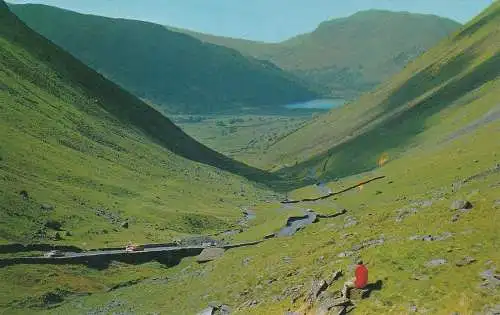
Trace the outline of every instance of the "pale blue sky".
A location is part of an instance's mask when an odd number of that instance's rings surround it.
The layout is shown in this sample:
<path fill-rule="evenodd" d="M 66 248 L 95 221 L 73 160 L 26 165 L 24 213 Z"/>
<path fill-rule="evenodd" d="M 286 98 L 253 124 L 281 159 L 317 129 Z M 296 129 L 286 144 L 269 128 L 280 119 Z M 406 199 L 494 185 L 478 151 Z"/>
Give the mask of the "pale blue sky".
<path fill-rule="evenodd" d="M 6 0 L 11 3 L 41 3 L 80 12 L 113 17 L 129 18 L 153 22 L 218 35 L 266 41 L 280 41 L 298 34 L 311 31 L 321 22 L 328 19 L 348 16 L 360 10 L 375 9 L 385 9 L 395 11 L 405 11 L 438 15 L 450 18 L 460 22 L 465 23 L 491 4 L 495 0 Z"/>

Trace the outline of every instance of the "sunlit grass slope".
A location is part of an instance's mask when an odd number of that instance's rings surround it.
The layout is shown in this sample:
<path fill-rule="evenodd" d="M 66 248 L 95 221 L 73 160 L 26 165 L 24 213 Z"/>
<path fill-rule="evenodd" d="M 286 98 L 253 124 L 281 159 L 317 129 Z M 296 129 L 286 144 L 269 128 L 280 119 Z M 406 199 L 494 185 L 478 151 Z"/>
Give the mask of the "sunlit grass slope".
<path fill-rule="evenodd" d="M 377 160 L 384 152 L 389 152 L 392 158 L 410 147 L 426 143 L 433 143 L 437 136 L 444 136 L 448 133 L 461 128 L 463 124 L 472 122 L 486 114 L 490 108 L 498 104 L 500 100 L 495 88 L 499 81 L 500 69 L 500 5 L 497 1 L 491 7 L 454 34 L 451 38 L 444 41 L 413 62 L 407 65 L 405 69 L 375 91 L 364 95 L 357 101 L 318 117 L 303 128 L 276 143 L 262 160 L 267 160 L 267 166 L 277 169 L 289 166 L 284 172 L 312 173 L 332 178 L 363 172 L 376 166 Z M 444 123 L 450 111 L 458 110 L 467 107 L 467 116 L 461 120 L 461 124 L 451 121 Z M 434 127 L 433 137 L 422 137 L 422 132 Z M 483 98 L 483 102 L 473 102 L 479 97 Z"/>
<path fill-rule="evenodd" d="M 236 220 L 241 214 L 237 206 L 252 202 L 262 190 L 242 177 L 231 174 L 227 171 L 259 181 L 266 181 L 270 178 L 267 174 L 232 160 L 203 146 L 189 137 L 162 115 L 93 71 L 27 27 L 10 12 L 2 1 L 0 7 L 0 201 L 0 241 L 50 241 L 59 228 L 64 243 L 81 244 L 123 243 L 129 239 L 140 241 L 165 240 L 178 233 L 199 233 L 206 230 L 223 229 L 230 220 Z M 129 221 L 129 229 L 120 227 L 124 221 Z M 48 221 L 56 221 L 63 226 L 57 227 Z M 26 191 L 29 198 L 23 198 L 22 191 Z"/>
<path fill-rule="evenodd" d="M 37 306 L 44 293 L 66 290 L 68 294 L 56 309 L 44 310 L 45 314 L 79 314 L 99 311 L 171 314 L 195 314 L 214 300 L 230 305 L 235 314 L 283 314 L 288 310 L 298 310 L 303 304 L 301 297 L 293 304 L 291 291 L 294 287 L 304 298 L 314 278 L 327 279 L 335 270 L 343 269 L 346 275 L 332 286 L 331 291 L 340 289 L 356 257 L 362 257 L 370 271 L 370 282 L 383 281 L 382 289 L 371 294 L 370 298 L 357 303 L 354 314 L 408 314 L 413 308 L 424 314 L 488 314 L 484 311 L 500 303 L 498 287 L 485 286 L 480 274 L 488 270 L 498 271 L 500 266 L 498 226 L 499 219 L 500 171 L 491 171 L 499 161 L 500 143 L 493 135 L 500 131 L 500 119 L 480 126 L 471 132 L 428 150 L 412 149 L 405 156 L 374 171 L 329 183 L 329 187 L 336 191 L 373 176 L 386 175 L 385 179 L 322 202 L 301 204 L 288 208 L 274 202 L 256 209 L 257 221 L 248 231 L 236 236 L 236 240 L 254 239 L 279 229 L 287 215 L 295 215 L 302 209 L 310 208 L 320 213 L 332 213 L 342 208 L 348 209 L 348 214 L 332 219 L 323 219 L 299 232 L 295 236 L 269 240 L 257 246 L 230 250 L 218 260 L 200 266 L 193 258 L 184 259 L 180 265 L 167 269 L 155 263 L 137 266 L 115 265 L 101 272 L 79 267 L 58 267 L 52 272 L 43 266 L 12 266 L 0 270 L 0 275 L 10 283 L 1 303 L 9 314 L 21 314 L 27 310 L 40 310 Z M 473 208 L 466 212 L 449 210 L 452 200 L 465 199 L 473 203 Z M 305 187 L 290 194 L 292 198 L 317 196 L 320 192 L 313 187 Z M 382 239 L 384 243 L 363 248 L 348 257 L 340 255 L 366 242 Z M 449 236 L 443 240 L 427 241 L 412 239 L 416 235 Z M 477 261 L 460 268 L 455 264 L 468 255 Z M 459 122 L 466 112 L 461 110 L 450 113 L 450 118 Z M 106 289 L 131 280 L 141 280 L 110 292 Z M 427 263 L 435 259 L 445 259 L 444 265 L 428 268 Z M 16 281 L 14 275 L 22 276 L 24 281 Z M 467 181 L 462 181 L 476 174 L 483 174 Z M 79 296 L 75 293 L 90 293 L 90 296 Z M 251 301 L 256 301 L 255 307 L 249 307 Z M 458 213 L 458 221 L 451 218 Z M 357 224 L 347 225 L 353 219 Z M 36 287 L 31 283 L 44 283 Z"/>

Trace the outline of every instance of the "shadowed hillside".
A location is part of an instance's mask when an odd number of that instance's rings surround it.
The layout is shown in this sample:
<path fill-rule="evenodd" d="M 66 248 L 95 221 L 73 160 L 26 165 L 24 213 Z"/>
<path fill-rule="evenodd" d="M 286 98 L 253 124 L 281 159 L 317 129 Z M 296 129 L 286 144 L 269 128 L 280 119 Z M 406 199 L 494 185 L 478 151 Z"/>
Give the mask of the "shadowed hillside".
<path fill-rule="evenodd" d="M 353 98 L 363 92 L 373 89 L 380 83 L 399 71 L 410 61 L 414 59 L 459 28 L 460 24 L 448 19 L 430 15 L 374 10 L 359 12 L 349 17 L 330 20 L 322 23 L 311 33 L 302 34 L 280 43 L 265 43 L 215 36 L 177 29 L 202 40 L 236 49 L 245 54 L 268 60 L 313 84 L 323 86 L 324 92 L 330 95 L 338 97 Z"/>
<path fill-rule="evenodd" d="M 139 97 L 155 103 L 170 112 L 201 113 L 234 110 L 240 111 L 245 107 L 263 108 L 272 107 L 314 98 L 318 95 L 300 83 L 298 79 L 271 64 L 249 57 L 244 56 L 236 50 L 202 42 L 190 36 L 171 31 L 160 25 L 139 21 L 108 18 L 81 14 L 48 6 L 47 5 L 11 5 L 12 10 L 29 26 L 75 56 L 94 69 Z"/>

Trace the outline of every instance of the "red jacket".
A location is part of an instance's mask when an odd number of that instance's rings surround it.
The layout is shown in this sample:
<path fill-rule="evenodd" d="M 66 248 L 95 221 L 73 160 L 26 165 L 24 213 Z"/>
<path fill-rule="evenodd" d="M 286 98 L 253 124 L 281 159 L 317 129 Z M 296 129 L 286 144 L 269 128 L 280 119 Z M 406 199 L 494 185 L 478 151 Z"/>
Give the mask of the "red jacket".
<path fill-rule="evenodd" d="M 363 265 L 358 265 L 355 270 L 355 279 L 356 277 L 355 284 L 354 282 L 356 288 L 362 289 L 363 288 L 367 285 L 368 279 L 368 272 L 367 268 Z"/>

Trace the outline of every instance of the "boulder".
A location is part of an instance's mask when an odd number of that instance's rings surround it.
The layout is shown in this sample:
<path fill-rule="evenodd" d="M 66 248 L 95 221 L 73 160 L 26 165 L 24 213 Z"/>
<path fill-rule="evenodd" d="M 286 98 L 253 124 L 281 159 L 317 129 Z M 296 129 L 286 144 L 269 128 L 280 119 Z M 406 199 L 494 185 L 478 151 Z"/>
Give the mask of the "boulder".
<path fill-rule="evenodd" d="M 212 261 L 223 256 L 225 250 L 222 248 L 206 248 L 197 256 L 196 261 L 200 263 Z"/>
<path fill-rule="evenodd" d="M 329 298 L 322 301 L 319 306 L 316 312 L 316 315 L 321 314 L 329 315 L 330 314 L 345 314 L 346 310 L 346 308 L 352 304 L 350 300 L 342 297 L 338 298 Z"/>
<path fill-rule="evenodd" d="M 494 306 L 486 306 L 484 309 L 484 310 L 483 314 L 488 315 L 499 315 L 500 313 L 500 304 L 498 304 Z"/>
<path fill-rule="evenodd" d="M 280 301 L 286 298 L 290 298 L 291 303 L 293 304 L 303 295 L 302 290 L 303 286 L 302 285 L 298 285 L 296 286 L 287 288 L 283 290 Z"/>
<path fill-rule="evenodd" d="M 429 261 L 424 265 L 427 267 L 434 267 L 446 264 L 448 262 L 444 259 L 434 259 Z"/>
<path fill-rule="evenodd" d="M 468 201 L 464 200 L 456 200 L 454 201 L 453 201 L 450 207 L 453 210 L 463 210 L 470 209 L 474 206 Z"/>
<path fill-rule="evenodd" d="M 129 223 L 130 222 L 126 221 L 122 223 L 121 222 L 121 227 L 127 229 L 129 227 Z"/>
<path fill-rule="evenodd" d="M 327 281 L 326 280 L 328 286 L 329 286 L 335 281 L 342 275 L 342 270 L 338 270 L 336 271 L 335 271 Z"/>
<path fill-rule="evenodd" d="M 369 296 L 370 290 L 368 289 L 364 289 L 352 288 L 349 292 L 349 298 L 354 301 L 359 300 L 361 300 L 366 298 Z"/>
<path fill-rule="evenodd" d="M 227 315 L 231 314 L 232 311 L 231 308 L 227 305 L 224 304 L 220 306 L 219 310 L 219 314 L 222 315 Z"/>
<path fill-rule="evenodd" d="M 480 272 L 480 277 L 483 279 L 483 283 L 481 285 L 482 288 L 487 288 L 491 290 L 496 290 L 500 285 L 500 274 L 496 273 L 494 269 L 488 269 L 490 270 L 486 270 L 481 273 Z"/>
<path fill-rule="evenodd" d="M 466 257 L 465 257 L 456 262 L 456 266 L 460 267 L 472 264 L 472 263 L 476 262 L 476 259 L 472 257 L 468 256 Z"/>
<path fill-rule="evenodd" d="M 317 299 L 321 292 L 322 292 L 328 288 L 328 285 L 326 281 L 322 280 L 314 280 L 312 283 L 311 288 L 306 299 L 307 303 L 313 303 Z"/>
<path fill-rule="evenodd" d="M 245 308 L 251 308 L 256 307 L 259 303 L 259 301 L 255 300 L 249 300 L 247 301 L 243 304 L 244 309 Z"/>

